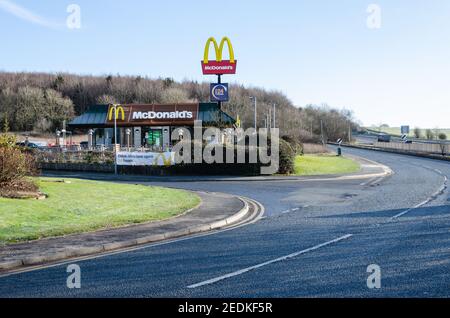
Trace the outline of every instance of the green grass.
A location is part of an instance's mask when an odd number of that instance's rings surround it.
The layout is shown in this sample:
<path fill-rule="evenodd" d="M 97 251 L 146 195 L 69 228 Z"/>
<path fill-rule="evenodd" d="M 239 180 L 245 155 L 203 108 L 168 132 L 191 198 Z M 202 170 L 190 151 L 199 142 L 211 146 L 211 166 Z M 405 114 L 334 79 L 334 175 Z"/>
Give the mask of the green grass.
<path fill-rule="evenodd" d="M 46 200 L 27 199 L 23 200 L 0 198 L 0 243 L 15 242 L 96 230 L 124 225 L 164 219 L 177 215 L 199 204 L 200 198 L 196 195 L 186 191 L 149 186 L 112 183 L 74 179 L 64 179 L 71 183 L 51 182 L 58 179 L 42 178 L 37 180 L 40 190 L 49 196 Z"/>
<path fill-rule="evenodd" d="M 333 154 L 322 154 L 318 155 L 309 155 L 297 156 L 295 159 L 295 175 L 311 175 L 334 174 L 339 174 L 350 173 L 358 171 L 360 168 L 359 164 L 353 160 L 343 157 L 339 157 Z"/>
<path fill-rule="evenodd" d="M 396 136 L 400 136 L 401 134 L 401 128 L 399 127 L 381 127 L 381 132 Z M 438 129 L 439 133 L 444 133 L 447 135 L 447 139 L 450 139 L 450 129 Z M 373 127 L 365 127 L 376 132 L 380 131 L 380 127 L 371 126 Z M 407 135 L 410 137 L 414 137 L 414 127 L 410 127 L 410 133 Z M 421 138 L 425 138 L 425 132 L 427 128 L 420 129 L 422 134 Z M 430 128 L 433 132 L 434 134 L 434 128 Z"/>

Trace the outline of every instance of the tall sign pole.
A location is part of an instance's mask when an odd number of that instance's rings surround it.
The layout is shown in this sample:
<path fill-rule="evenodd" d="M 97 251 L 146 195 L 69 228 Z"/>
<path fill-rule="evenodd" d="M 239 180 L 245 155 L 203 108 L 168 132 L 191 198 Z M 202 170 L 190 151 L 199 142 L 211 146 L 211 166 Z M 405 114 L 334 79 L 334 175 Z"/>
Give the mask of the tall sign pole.
<path fill-rule="evenodd" d="M 210 37 L 206 43 L 204 51 L 204 57 L 201 63 L 203 75 L 217 75 L 217 83 L 211 83 L 210 88 L 210 100 L 213 102 L 217 102 L 220 110 L 223 102 L 227 102 L 229 99 L 228 84 L 221 81 L 221 76 L 225 74 L 236 74 L 237 61 L 234 57 L 234 51 L 231 43 L 228 37 L 223 37 L 219 45 L 214 37 Z M 209 51 L 211 43 L 213 44 L 215 55 L 215 60 L 209 60 Z M 223 50 L 225 45 L 227 45 L 229 53 L 229 60 L 223 60 Z"/>
<path fill-rule="evenodd" d="M 217 82 L 218 84 L 222 84 L 221 81 L 221 74 L 219 74 L 217 75 L 218 79 Z M 219 109 L 222 109 L 222 101 L 220 100 L 218 100 L 218 105 Z"/>
<path fill-rule="evenodd" d="M 117 105 L 115 104 L 113 105 L 114 117 L 114 159 L 115 157 L 114 161 L 115 175 L 119 174 L 118 173 L 117 164 L 117 116 L 118 114 L 117 109 Z"/>

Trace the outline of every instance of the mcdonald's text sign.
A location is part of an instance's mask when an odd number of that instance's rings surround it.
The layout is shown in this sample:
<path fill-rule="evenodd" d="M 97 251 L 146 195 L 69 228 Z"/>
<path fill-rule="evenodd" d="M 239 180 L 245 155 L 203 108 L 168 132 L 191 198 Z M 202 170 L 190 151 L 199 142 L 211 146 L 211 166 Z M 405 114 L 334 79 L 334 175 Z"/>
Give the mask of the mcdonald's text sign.
<path fill-rule="evenodd" d="M 204 53 L 204 57 L 201 63 L 202 69 L 204 75 L 212 75 L 235 74 L 236 72 L 237 62 L 234 57 L 234 53 L 232 45 L 230 41 L 227 37 L 222 38 L 220 44 L 212 37 L 207 40 L 205 47 Z M 216 56 L 215 60 L 209 60 L 209 51 L 211 42 L 213 44 L 214 50 Z M 229 54 L 229 60 L 223 60 L 223 50 L 226 43 L 228 48 Z"/>

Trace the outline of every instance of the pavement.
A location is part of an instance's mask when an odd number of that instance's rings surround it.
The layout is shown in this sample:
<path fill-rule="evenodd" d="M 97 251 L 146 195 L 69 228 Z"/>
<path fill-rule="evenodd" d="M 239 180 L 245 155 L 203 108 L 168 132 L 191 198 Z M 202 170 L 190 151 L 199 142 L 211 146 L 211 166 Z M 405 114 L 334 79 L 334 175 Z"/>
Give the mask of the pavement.
<path fill-rule="evenodd" d="M 220 192 L 252 198 L 265 206 L 264 218 L 251 224 L 207 235 L 175 239 L 164 244 L 150 244 L 132 250 L 76 261 L 81 270 L 81 289 L 70 289 L 66 286 L 68 262 L 0 276 L 0 297 L 287 297 L 450 297 L 450 192 L 448 186 L 450 166 L 447 162 L 368 150 L 343 148 L 344 153 L 373 160 L 391 168 L 394 173 L 384 178 L 376 177 L 362 180 L 357 178 L 326 180 L 319 178 L 314 181 L 226 181 L 178 182 L 138 181 L 143 184 L 161 185 L 193 190 Z M 369 288 L 367 282 L 370 277 L 367 271 L 376 264 L 380 270 L 380 288 Z"/>
<path fill-rule="evenodd" d="M 196 207 L 185 212 L 181 215 L 162 221 L 145 223 L 80 234 L 76 234 L 59 237 L 37 240 L 21 243 L 0 246 L 0 273 L 45 264 L 50 264 L 58 261 L 90 255 L 96 255 L 124 249 L 145 244 L 162 241 L 184 236 L 192 235 L 233 226 L 240 223 L 253 221 L 256 217 L 257 209 L 255 204 L 248 200 L 237 196 L 219 193 L 198 191 L 194 192 L 201 198 L 201 203 Z"/>

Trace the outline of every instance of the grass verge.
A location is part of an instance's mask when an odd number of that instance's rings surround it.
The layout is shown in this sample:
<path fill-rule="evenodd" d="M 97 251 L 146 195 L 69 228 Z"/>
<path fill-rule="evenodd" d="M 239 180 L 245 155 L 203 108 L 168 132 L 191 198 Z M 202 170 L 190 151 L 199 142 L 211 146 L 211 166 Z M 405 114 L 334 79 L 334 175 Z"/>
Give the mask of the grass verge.
<path fill-rule="evenodd" d="M 61 179 L 45 178 L 38 178 L 37 183 L 41 191 L 49 196 L 46 200 L 25 199 L 12 199 L 0 198 L 0 244 L 78 233 L 131 224 L 165 219 L 178 215 L 200 203 L 200 198 L 195 194 L 185 191 L 151 186 L 135 185 L 73 179 L 65 179 L 66 182 L 55 182 Z"/>
<path fill-rule="evenodd" d="M 322 154 L 318 155 L 309 155 L 297 156 L 295 159 L 295 175 L 311 175 L 334 174 L 340 174 L 356 172 L 360 169 L 360 165 L 358 163 L 351 159 L 343 157 L 339 157 L 333 154 Z"/>

